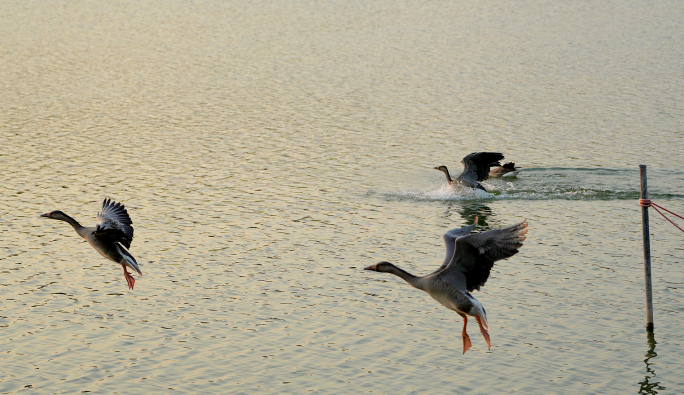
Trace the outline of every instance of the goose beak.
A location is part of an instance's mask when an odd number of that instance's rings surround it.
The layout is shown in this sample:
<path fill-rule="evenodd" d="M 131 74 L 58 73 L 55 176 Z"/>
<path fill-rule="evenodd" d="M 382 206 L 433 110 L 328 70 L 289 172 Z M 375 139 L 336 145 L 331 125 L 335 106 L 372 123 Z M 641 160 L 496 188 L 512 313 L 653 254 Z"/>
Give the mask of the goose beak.
<path fill-rule="evenodd" d="M 363 270 L 371 270 L 376 271 L 376 268 L 377 264 L 375 265 L 373 265 L 365 267 Z"/>
<path fill-rule="evenodd" d="M 45 214 L 41 214 L 40 217 L 44 217 L 48 218 L 50 217 L 50 213 L 43 213 Z"/>

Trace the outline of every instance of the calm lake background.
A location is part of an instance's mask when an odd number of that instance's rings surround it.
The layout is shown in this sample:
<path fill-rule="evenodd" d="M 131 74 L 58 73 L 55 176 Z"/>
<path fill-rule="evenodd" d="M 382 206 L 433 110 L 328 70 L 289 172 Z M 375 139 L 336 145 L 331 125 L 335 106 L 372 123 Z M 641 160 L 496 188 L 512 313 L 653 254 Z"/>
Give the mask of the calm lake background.
<path fill-rule="evenodd" d="M 638 164 L 647 164 L 652 199 L 675 212 L 684 213 L 684 3 L 680 1 L 446 1 L 438 0 L 30 1 L 0 1 L 0 273 L 0 394 L 147 393 L 368 393 L 675 394 L 684 393 L 684 235 L 651 210 L 655 316 L 655 349 L 645 330 Z M 472 349 L 462 356 L 461 318 L 394 276 L 361 269 L 384 259 L 417 274 L 427 274 L 443 262 L 443 232 L 472 222 L 479 213 L 479 232 L 528 220 L 529 235 L 519 254 L 496 264 L 487 285 L 474 295 L 487 307 L 492 339 L 491 351 L 471 321 Z M 136 231 L 131 250 L 142 268 L 134 291 L 128 290 L 120 268 L 98 255 L 65 223 L 39 218 L 41 213 L 59 209 L 92 227 L 104 196 L 125 203 Z M 434 166 L 446 165 L 458 174 L 462 156 L 484 150 L 499 151 L 524 169 L 517 179 L 485 181 L 489 194 L 451 191 Z"/>

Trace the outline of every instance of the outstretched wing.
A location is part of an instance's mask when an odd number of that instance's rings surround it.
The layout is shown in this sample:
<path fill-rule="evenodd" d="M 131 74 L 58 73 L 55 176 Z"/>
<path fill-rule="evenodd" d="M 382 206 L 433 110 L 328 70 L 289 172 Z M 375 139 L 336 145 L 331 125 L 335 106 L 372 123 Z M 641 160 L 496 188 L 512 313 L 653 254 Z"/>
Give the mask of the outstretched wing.
<path fill-rule="evenodd" d="M 463 227 L 450 230 L 443 235 L 444 240 L 446 249 L 446 256 L 444 261 L 442 265 L 435 271 L 437 272 L 445 268 L 452 259 L 454 254 L 455 245 L 455 241 L 459 238 L 470 234 L 470 233 L 477 223 L 477 215 L 474 223 Z"/>
<path fill-rule="evenodd" d="M 490 274 L 491 269 L 496 261 L 515 255 L 525 239 L 527 223 L 524 221 L 516 225 L 506 228 L 461 237 L 455 240 L 454 255 L 442 273 L 443 277 L 453 283 L 463 292 L 478 289 L 485 284 Z"/>
<path fill-rule="evenodd" d="M 504 157 L 501 153 L 491 152 L 476 152 L 470 154 L 463 158 L 462 162 L 464 166 L 464 171 L 457 179 L 462 180 L 472 183 L 473 185 L 477 185 L 479 181 L 483 181 L 487 179 L 491 167 L 496 166 L 500 166 L 500 160 L 504 159 Z"/>
<path fill-rule="evenodd" d="M 132 222 L 126 210 L 124 205 L 115 202 L 108 199 L 103 200 L 102 210 L 97 215 L 98 223 L 96 227 L 95 234 L 100 237 L 107 237 L 122 244 L 124 247 L 129 248 L 133 238 L 134 231 L 132 226 Z"/>

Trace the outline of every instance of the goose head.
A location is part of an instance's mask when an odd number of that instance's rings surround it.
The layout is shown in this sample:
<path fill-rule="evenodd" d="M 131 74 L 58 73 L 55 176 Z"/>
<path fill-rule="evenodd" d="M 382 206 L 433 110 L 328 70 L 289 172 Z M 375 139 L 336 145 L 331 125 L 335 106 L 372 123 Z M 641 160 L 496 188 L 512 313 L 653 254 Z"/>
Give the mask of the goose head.
<path fill-rule="evenodd" d="M 447 167 L 442 165 L 442 166 L 435 167 L 433 168 L 442 171 L 445 175 L 449 184 L 452 184 L 453 180 L 452 180 L 448 170 Z"/>
<path fill-rule="evenodd" d="M 380 272 L 390 272 L 394 269 L 396 269 L 396 266 L 389 262 L 385 261 L 372 265 L 364 268 L 364 270 L 368 270 Z"/>
<path fill-rule="evenodd" d="M 49 218 L 54 219 L 61 220 L 65 220 L 69 217 L 64 213 L 61 211 L 58 210 L 47 213 L 41 214 L 41 217 Z"/>

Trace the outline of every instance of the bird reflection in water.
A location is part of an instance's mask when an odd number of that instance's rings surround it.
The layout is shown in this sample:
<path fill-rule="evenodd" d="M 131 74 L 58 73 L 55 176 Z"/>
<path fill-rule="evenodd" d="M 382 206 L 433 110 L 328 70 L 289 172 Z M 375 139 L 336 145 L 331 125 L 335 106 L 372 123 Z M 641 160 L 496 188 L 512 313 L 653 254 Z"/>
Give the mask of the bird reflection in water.
<path fill-rule="evenodd" d="M 486 204 L 478 202 L 474 202 L 472 203 L 463 203 L 454 205 L 453 202 L 449 204 L 444 214 L 444 218 L 449 219 L 451 223 L 454 221 L 450 219 L 453 211 L 456 210 L 461 217 L 464 223 L 473 223 L 477 220 L 477 225 L 488 229 L 487 217 L 492 214 L 492 210 Z"/>
<path fill-rule="evenodd" d="M 648 330 L 648 344 L 649 348 L 647 353 L 645 355 L 646 359 L 644 361 L 646 368 L 646 375 L 643 381 L 639 382 L 640 386 L 639 394 L 658 394 L 658 392 L 666 389 L 665 387 L 661 386 L 659 382 L 655 380 L 656 373 L 651 366 L 652 364 L 650 360 L 658 355 L 655 351 L 656 343 L 653 330 Z"/>

